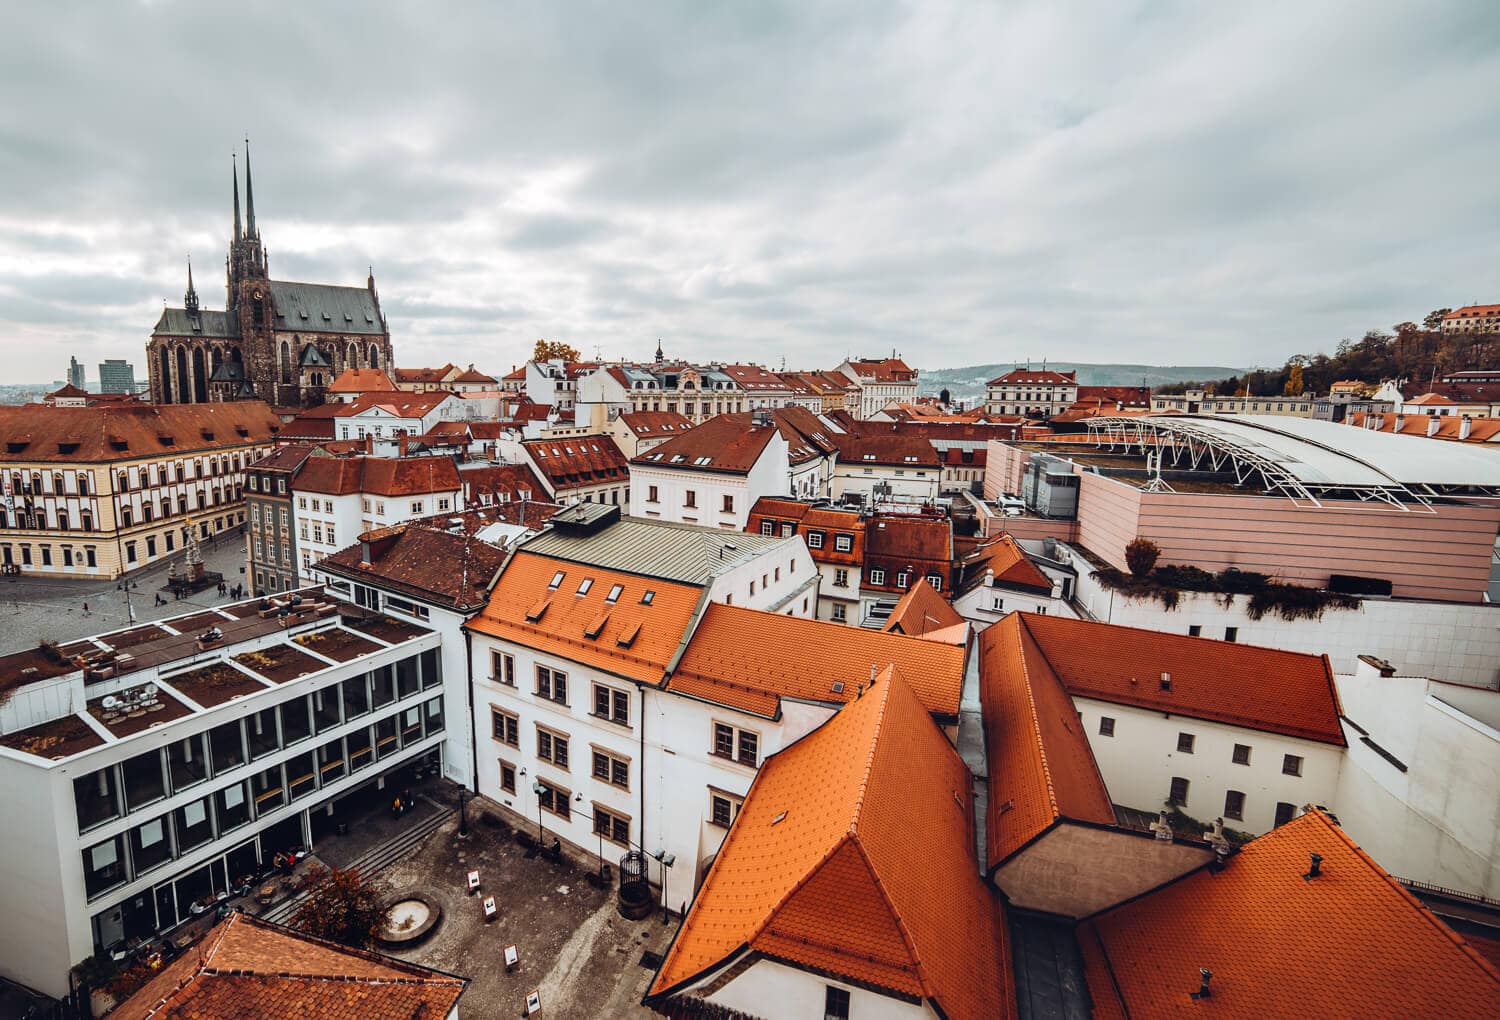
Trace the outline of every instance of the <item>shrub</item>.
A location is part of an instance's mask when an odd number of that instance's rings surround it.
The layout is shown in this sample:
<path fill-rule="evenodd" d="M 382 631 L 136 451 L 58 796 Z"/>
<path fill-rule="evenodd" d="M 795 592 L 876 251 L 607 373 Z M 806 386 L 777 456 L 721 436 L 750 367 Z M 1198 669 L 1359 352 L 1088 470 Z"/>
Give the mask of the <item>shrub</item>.
<path fill-rule="evenodd" d="M 307 875 L 308 896 L 297 909 L 289 923 L 290 928 L 356 948 L 368 948 L 385 922 L 387 912 L 373 886 L 354 869 L 328 869 L 318 868 Z"/>
<path fill-rule="evenodd" d="M 1150 575 L 1160 556 L 1160 548 L 1153 542 L 1147 539 L 1136 538 L 1125 547 L 1125 559 L 1130 573 L 1137 578 L 1145 578 Z"/>

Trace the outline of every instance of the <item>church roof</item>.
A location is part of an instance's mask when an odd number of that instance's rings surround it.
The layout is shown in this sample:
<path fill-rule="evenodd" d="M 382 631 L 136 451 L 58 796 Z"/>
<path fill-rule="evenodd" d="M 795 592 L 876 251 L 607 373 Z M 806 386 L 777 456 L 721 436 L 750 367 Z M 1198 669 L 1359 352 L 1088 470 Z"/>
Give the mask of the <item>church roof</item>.
<path fill-rule="evenodd" d="M 232 382 L 244 380 L 243 363 L 231 359 L 222 362 L 213 370 L 209 382 Z"/>
<path fill-rule="evenodd" d="M 308 344 L 303 350 L 299 363 L 299 367 L 331 367 L 330 363 L 315 344 Z"/>
<path fill-rule="evenodd" d="M 190 316 L 184 308 L 165 308 L 153 331 L 153 335 L 187 336 L 197 336 L 221 338 L 233 338 L 238 336 L 237 323 L 233 322 L 226 311 L 200 311 L 197 316 Z"/>
<path fill-rule="evenodd" d="M 334 332 L 348 334 L 384 335 L 385 329 L 374 294 L 367 288 L 274 281 L 269 282 L 276 318 L 276 329 L 286 331 Z"/>

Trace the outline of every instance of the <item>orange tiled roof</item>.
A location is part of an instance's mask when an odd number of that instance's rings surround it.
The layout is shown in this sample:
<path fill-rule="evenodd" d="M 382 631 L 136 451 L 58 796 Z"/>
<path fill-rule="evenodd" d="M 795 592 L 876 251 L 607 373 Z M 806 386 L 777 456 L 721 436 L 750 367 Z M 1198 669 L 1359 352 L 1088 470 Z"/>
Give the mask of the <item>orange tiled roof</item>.
<path fill-rule="evenodd" d="M 109 1015 L 119 1020 L 353 1020 L 364 1017 L 444 1017 L 452 1010 L 465 988 L 467 980 L 373 953 L 350 949 L 236 912 L 208 931 L 185 954 L 169 964 Z"/>
<path fill-rule="evenodd" d="M 1500 304 L 1492 304 L 1488 305 L 1475 305 L 1462 307 L 1444 316 L 1444 320 L 1489 316 L 1500 316 Z"/>
<path fill-rule="evenodd" d="M 588 435 L 558 440 L 544 439 L 528 440 L 521 444 L 537 470 L 543 474 L 556 493 L 628 479 L 628 462 L 611 436 Z"/>
<path fill-rule="evenodd" d="M 690 419 L 676 412 L 668 411 L 635 411 L 622 413 L 619 418 L 634 434 L 645 437 L 672 436 L 689 431 L 694 427 Z"/>
<path fill-rule="evenodd" d="M 848 702 L 856 697 L 859 686 L 869 684 L 872 666 L 877 672 L 894 664 L 908 680 L 930 714 L 956 718 L 967 652 L 963 647 L 832 623 L 714 603 L 707 608 L 677 669 L 667 683 L 668 689 L 703 697 L 721 704 L 772 718 L 781 696 L 827 703 Z M 843 684 L 841 692 L 833 689 L 836 682 Z"/>
<path fill-rule="evenodd" d="M 200 404 L 158 405 L 125 403 L 78 407 L 37 404 L 0 407 L 0 440 L 9 461 L 89 463 L 175 455 L 270 443 L 282 429 L 282 422 L 262 400 Z"/>
<path fill-rule="evenodd" d="M 966 623 L 952 606 L 923 578 L 918 578 L 898 602 L 882 631 L 914 637 L 923 637 L 931 632 L 944 630 Z"/>
<path fill-rule="evenodd" d="M 1071 696 L 1127 705 L 1344 746 L 1337 695 L 1327 657 L 1053 616 L 1023 614 L 1040 656 L 1058 676 Z M 1162 673 L 1170 674 L 1170 690 L 1162 690 Z"/>
<path fill-rule="evenodd" d="M 397 368 L 393 370 L 395 381 L 403 383 L 423 383 L 434 384 L 443 381 L 449 374 L 455 370 L 455 366 L 450 363 L 437 368 Z"/>
<path fill-rule="evenodd" d="M 1015 1003 L 1003 907 L 977 875 L 972 858 L 970 773 L 897 669 L 886 668 L 873 688 L 807 736 L 766 759 L 648 994 L 666 999 L 683 984 L 737 955 L 743 946 L 794 966 L 930 1001 L 938 1014 L 956 1020 L 1001 1020 L 1014 1016 Z"/>
<path fill-rule="evenodd" d="M 985 384 L 989 386 L 1010 385 L 1076 385 L 1076 371 L 1060 372 L 1049 370 L 1027 370 L 1018 368 L 990 380 Z"/>
<path fill-rule="evenodd" d="M 462 490 L 459 472 L 449 457 L 422 457 L 390 458 L 369 456 L 341 457 L 309 458 L 295 482 L 296 492 L 345 495 L 360 492 L 389 496 L 403 496 Z"/>
<path fill-rule="evenodd" d="M 1052 590 L 1052 581 L 1026 554 L 1013 537 L 1006 534 L 976 547 L 960 559 L 966 585 L 972 582 L 983 583 L 986 572 L 993 569 L 995 581 L 1005 584 Z"/>
<path fill-rule="evenodd" d="M 1063 818 L 1099 824 L 1115 824 L 1115 812 L 1072 700 L 1036 646 L 1029 625 L 1042 618 L 1014 612 L 979 635 L 980 690 L 990 780 L 986 828 L 988 866 L 993 869 Z"/>
<path fill-rule="evenodd" d="M 1378 431 L 1394 432 L 1397 418 L 1402 418 L 1401 434 L 1426 437 L 1429 423 L 1435 420 L 1439 423 L 1438 431 L 1429 438 L 1441 440 L 1475 443 L 1500 442 L 1500 418 L 1470 418 L 1468 436 L 1461 440 L 1462 418 L 1456 415 L 1429 416 L 1425 415 L 1399 415 L 1392 413 L 1382 413 L 1371 416 L 1363 412 L 1357 412 L 1350 416 L 1349 425 L 1357 427 L 1368 427 L 1372 417 L 1379 420 Z"/>
<path fill-rule="evenodd" d="M 736 384 L 743 390 L 750 392 L 775 391 L 786 391 L 787 385 L 781 377 L 758 365 L 727 364 L 722 367 L 721 371 L 735 380 Z"/>
<path fill-rule="evenodd" d="M 349 417 L 375 407 L 385 410 L 398 417 L 422 417 L 430 413 L 453 395 L 447 391 L 427 392 L 415 392 L 399 390 L 383 391 L 365 391 L 352 402 L 334 405 L 333 417 Z"/>
<path fill-rule="evenodd" d="M 1255 1018 L 1272 1017 L 1476 1017 L 1500 1015 L 1500 972 L 1392 879 L 1325 815 L 1316 809 L 1246 844 L 1222 871 L 1198 870 L 1148 895 L 1103 913 L 1079 926 L 1077 936 L 1097 1016 Z M 1195 1002 L 1188 995 L 1199 987 L 1199 967 L 1212 971 L 1211 999 Z M 1305 881 L 1312 852 L 1322 856 L 1321 875 Z"/>
<path fill-rule="evenodd" d="M 1405 400 L 1405 404 L 1420 405 L 1452 405 L 1454 401 L 1440 394 L 1428 392 L 1421 395 Z"/>
<path fill-rule="evenodd" d="M 563 658 L 644 683 L 659 684 L 692 620 L 702 592 L 702 587 L 550 558 L 522 550 L 512 557 L 492 589 L 487 607 L 465 626 L 485 634 L 526 645 Z M 588 592 L 580 597 L 576 592 L 585 578 L 593 580 Z M 605 601 L 616 584 L 623 588 L 615 603 Z M 655 593 L 649 606 L 640 602 L 647 589 Z M 548 586 L 559 571 L 563 576 L 556 589 Z"/>
<path fill-rule="evenodd" d="M 861 380 L 876 383 L 892 383 L 911 382 L 916 379 L 916 372 L 912 369 L 900 358 L 885 358 L 881 359 L 855 359 L 848 362 L 849 366 Z"/>
<path fill-rule="evenodd" d="M 350 368 L 341 373 L 327 388 L 327 392 L 334 393 L 378 391 L 387 392 L 396 391 L 396 386 L 386 372 L 377 368 L 366 368 L 360 369 Z"/>

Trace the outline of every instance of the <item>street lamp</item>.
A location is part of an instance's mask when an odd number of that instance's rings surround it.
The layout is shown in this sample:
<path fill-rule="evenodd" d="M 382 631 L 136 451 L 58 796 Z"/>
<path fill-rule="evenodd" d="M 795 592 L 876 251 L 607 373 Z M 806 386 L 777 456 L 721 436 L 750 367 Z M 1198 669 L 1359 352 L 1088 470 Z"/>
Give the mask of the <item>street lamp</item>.
<path fill-rule="evenodd" d="M 459 809 L 460 813 L 459 836 L 468 836 L 468 830 L 466 816 L 466 800 L 469 795 L 468 788 L 460 788 L 459 795 Z"/>
<path fill-rule="evenodd" d="M 665 926 L 669 921 L 668 874 L 670 869 L 675 863 L 675 854 L 666 852 L 664 848 L 659 848 L 649 855 L 657 860 L 662 866 L 662 877 L 663 891 L 662 895 L 663 907 L 663 917 L 662 922 Z"/>
<path fill-rule="evenodd" d="M 543 784 L 538 780 L 534 780 L 532 786 L 533 792 L 537 795 L 538 801 L 538 827 L 537 850 L 539 854 L 542 850 L 543 830 L 543 825 L 541 795 L 543 791 Z"/>

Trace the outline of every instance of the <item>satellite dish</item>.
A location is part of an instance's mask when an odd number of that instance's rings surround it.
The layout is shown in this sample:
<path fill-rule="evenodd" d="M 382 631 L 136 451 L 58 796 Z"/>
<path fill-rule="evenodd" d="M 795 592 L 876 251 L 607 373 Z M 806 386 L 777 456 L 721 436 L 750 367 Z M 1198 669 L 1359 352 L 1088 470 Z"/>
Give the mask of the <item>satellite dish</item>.
<path fill-rule="evenodd" d="M 103 698 L 102 705 L 104 709 L 108 711 L 113 710 L 119 707 L 120 703 L 119 699 L 113 695 L 108 695 Z"/>
<path fill-rule="evenodd" d="M 153 683 L 149 683 L 144 686 L 141 692 L 144 698 L 149 699 L 154 699 L 158 693 L 158 687 Z"/>

